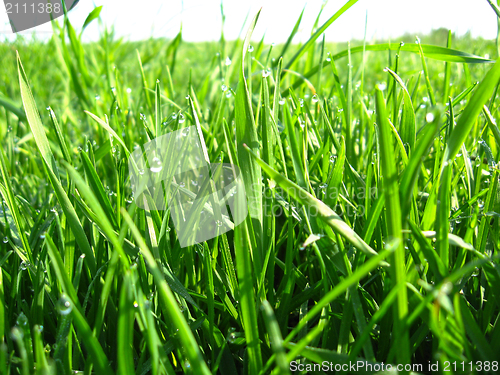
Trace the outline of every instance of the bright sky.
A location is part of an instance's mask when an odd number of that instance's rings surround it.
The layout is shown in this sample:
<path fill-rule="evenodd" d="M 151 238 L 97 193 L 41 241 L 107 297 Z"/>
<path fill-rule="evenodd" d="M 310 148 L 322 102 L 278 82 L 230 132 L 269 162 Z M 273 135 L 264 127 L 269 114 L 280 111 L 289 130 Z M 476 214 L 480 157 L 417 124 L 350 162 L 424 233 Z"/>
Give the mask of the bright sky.
<path fill-rule="evenodd" d="M 365 28 L 365 18 L 368 14 L 367 40 L 375 38 L 387 39 L 397 37 L 406 32 L 417 35 L 425 33 L 434 28 L 444 27 L 461 35 L 470 30 L 474 36 L 482 36 L 489 39 L 496 38 L 497 28 L 496 15 L 485 0 L 360 0 L 326 31 L 326 41 L 345 41 L 355 38 L 362 40 Z M 81 0 L 71 14 L 71 20 L 76 27 L 80 27 L 91 10 L 98 5 L 104 5 L 101 15 L 106 25 L 114 25 L 117 34 L 133 40 L 138 40 L 154 36 L 174 37 L 183 23 L 183 39 L 189 41 L 218 40 L 221 32 L 221 21 L 220 0 L 145 0 L 139 1 L 125 0 Z M 236 39 L 248 14 L 252 18 L 261 6 L 262 10 L 254 35 L 256 41 L 265 34 L 267 42 L 285 42 L 304 6 L 305 10 L 300 32 L 296 39 L 304 41 L 309 37 L 314 21 L 324 1 L 318 0 L 223 0 L 226 19 L 224 30 L 226 39 Z M 328 0 L 320 19 L 320 25 L 335 13 L 348 0 Z M 10 33 L 4 6 L 0 5 L 0 35 L 6 35 Z M 96 22 L 85 31 L 85 39 L 96 39 L 100 32 Z M 46 24 L 33 29 L 42 37 L 49 35 L 52 31 L 51 26 Z"/>

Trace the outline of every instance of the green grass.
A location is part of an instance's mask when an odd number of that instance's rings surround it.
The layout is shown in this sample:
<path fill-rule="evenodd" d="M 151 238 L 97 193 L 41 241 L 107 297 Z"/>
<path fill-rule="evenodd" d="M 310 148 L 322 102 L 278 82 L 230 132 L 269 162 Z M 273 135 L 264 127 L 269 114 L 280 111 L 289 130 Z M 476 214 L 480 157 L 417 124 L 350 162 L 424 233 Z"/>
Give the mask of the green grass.
<path fill-rule="evenodd" d="M 381 41 L 352 41 L 348 44 L 331 44 L 322 37 L 324 31 L 357 1 L 349 1 L 322 25 L 317 22 L 308 42 L 298 45 L 293 40 L 302 20 L 301 14 L 286 44 L 276 46 L 251 41 L 252 29 L 264 27 L 255 16 L 244 39 L 214 43 L 184 43 L 181 30 L 175 39 L 129 42 L 118 39 L 106 28 L 97 42 L 81 43 L 82 30 L 99 16 L 97 8 L 79 30 L 67 20 L 53 25 L 55 34 L 48 42 L 22 39 L 0 43 L 0 239 L 0 374 L 21 374 L 287 374 L 292 361 L 305 366 L 328 361 L 340 365 L 365 360 L 373 364 L 424 364 L 420 373 L 430 373 L 428 363 L 439 363 L 439 373 L 495 374 L 500 356 L 500 146 L 498 86 L 500 74 L 496 42 L 455 36 L 441 29 L 420 37 L 402 36 L 405 43 Z M 239 165 L 248 198 L 248 218 L 232 231 L 191 247 L 181 248 L 169 212 L 137 208 L 129 181 L 128 160 L 131 151 L 156 137 L 193 124 L 198 128 L 208 160 Z"/>

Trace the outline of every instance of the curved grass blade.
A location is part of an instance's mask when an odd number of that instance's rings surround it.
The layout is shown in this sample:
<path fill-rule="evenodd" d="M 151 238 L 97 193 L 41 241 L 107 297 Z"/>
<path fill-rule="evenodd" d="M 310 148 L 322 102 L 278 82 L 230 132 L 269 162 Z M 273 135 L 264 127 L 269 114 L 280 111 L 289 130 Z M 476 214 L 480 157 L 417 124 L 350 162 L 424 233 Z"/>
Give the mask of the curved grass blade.
<path fill-rule="evenodd" d="M 478 86 L 476 90 L 470 99 L 466 107 L 460 116 L 446 144 L 446 148 L 444 152 L 443 161 L 452 161 L 455 157 L 469 134 L 477 118 L 483 109 L 483 107 L 492 95 L 500 79 L 500 59 L 488 72 Z M 441 168 L 445 167 L 444 162 Z"/>
<path fill-rule="evenodd" d="M 340 9 L 321 26 L 308 40 L 297 52 L 290 60 L 285 69 L 289 69 L 295 62 L 297 60 L 305 53 L 326 30 L 331 24 L 335 21 L 344 13 L 355 4 L 359 0 L 350 0 Z"/>
<path fill-rule="evenodd" d="M 444 47 L 421 44 L 422 50 L 427 58 L 448 62 L 463 63 L 469 63 L 473 64 L 480 63 L 492 63 L 496 61 L 489 59 L 461 51 Z M 331 60 L 336 60 L 348 56 L 349 52 L 352 54 L 361 53 L 368 51 L 398 51 L 401 47 L 401 51 L 412 52 L 410 53 L 420 54 L 419 48 L 416 44 L 406 43 L 403 47 L 398 43 L 384 43 L 382 44 L 378 44 L 354 47 L 349 50 L 344 50 L 336 54 L 331 56 Z M 307 81 L 313 76 L 319 72 L 319 64 L 303 75 L 303 80 L 295 82 L 291 87 L 295 89 Z M 288 95 L 289 89 L 287 89 L 282 93 L 283 97 Z M 324 68 L 330 62 L 326 61 L 322 63 Z"/>
<path fill-rule="evenodd" d="M 414 108 L 411 99 L 410 95 L 404 83 L 400 77 L 394 72 L 390 68 L 385 69 L 390 73 L 395 80 L 401 87 L 403 91 L 403 111 L 401 119 L 401 126 L 400 130 L 402 142 L 409 145 L 412 151 L 416 140 L 416 126 Z M 393 120 L 395 123 L 396 121 L 394 118 Z"/>
<path fill-rule="evenodd" d="M 318 214 L 319 218 L 322 220 L 338 233 L 344 237 L 355 247 L 369 256 L 376 256 L 378 253 L 362 240 L 360 236 L 355 232 L 328 206 L 291 181 L 287 179 L 271 168 L 247 147 L 248 152 L 254 157 L 264 171 L 273 179 L 274 179 L 281 188 L 294 199 L 300 203 L 310 208 L 314 208 Z M 381 265 L 387 266 L 387 263 L 383 262 Z"/>
<path fill-rule="evenodd" d="M 91 271 L 92 275 L 95 275 L 96 267 L 95 257 L 85 233 L 74 208 L 61 184 L 57 167 L 43 126 L 25 73 L 18 53 L 17 53 L 18 71 L 21 90 L 21 95 L 29 124 L 39 150 L 41 154 L 46 174 L 49 179 L 58 200 L 67 218 L 68 223 L 72 230 L 78 245 L 88 258 L 88 265 Z"/>

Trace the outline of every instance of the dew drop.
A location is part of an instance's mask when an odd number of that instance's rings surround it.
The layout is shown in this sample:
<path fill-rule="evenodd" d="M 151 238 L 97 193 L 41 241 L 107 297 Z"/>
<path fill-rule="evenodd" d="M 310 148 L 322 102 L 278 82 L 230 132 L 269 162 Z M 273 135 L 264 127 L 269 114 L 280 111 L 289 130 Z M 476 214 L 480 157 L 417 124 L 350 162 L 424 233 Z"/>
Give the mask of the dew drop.
<path fill-rule="evenodd" d="M 150 168 L 151 172 L 156 173 L 160 172 L 162 169 L 162 165 L 161 161 L 158 157 L 154 157 L 152 161 L 152 164 Z"/>
<path fill-rule="evenodd" d="M 248 48 L 248 52 L 250 52 L 250 53 L 254 51 L 254 47 L 251 45 L 249 45 Z"/>
<path fill-rule="evenodd" d="M 59 307 L 58 307 L 60 315 L 68 315 L 72 310 L 71 302 L 70 301 L 66 294 L 62 294 L 60 299 L 59 302 Z"/>
<path fill-rule="evenodd" d="M 4 237 L 3 239 L 3 243 L 8 243 L 8 237 Z"/>
<path fill-rule="evenodd" d="M 227 66 L 231 65 L 232 62 L 230 58 L 228 57 L 226 57 L 225 64 Z"/>
<path fill-rule="evenodd" d="M 314 94 L 311 100 L 312 100 L 313 103 L 317 103 L 319 100 L 319 98 L 317 94 Z"/>

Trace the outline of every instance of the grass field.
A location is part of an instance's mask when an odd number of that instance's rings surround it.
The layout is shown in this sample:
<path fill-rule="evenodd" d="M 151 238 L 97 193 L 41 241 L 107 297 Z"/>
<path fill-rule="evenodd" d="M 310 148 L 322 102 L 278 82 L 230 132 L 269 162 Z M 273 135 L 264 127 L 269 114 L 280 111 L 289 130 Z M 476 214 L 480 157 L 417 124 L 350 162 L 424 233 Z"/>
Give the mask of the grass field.
<path fill-rule="evenodd" d="M 82 44 L 80 26 L 64 21 L 54 23 L 54 36 L 47 42 L 22 39 L 0 43 L 0 239 L 0 374 L 252 374 L 323 373 L 385 373 L 401 364 L 399 373 L 497 374 L 500 355 L 500 146 L 498 85 L 500 72 L 496 42 L 454 36 L 441 29 L 419 39 L 409 35 L 398 41 L 353 41 L 349 44 L 332 44 L 324 40 L 322 32 L 357 1 L 351 0 L 323 25 L 317 23 L 308 42 L 299 45 L 293 41 L 301 19 L 285 45 L 270 45 L 250 40 L 253 27 L 259 27 L 258 14 L 239 40 L 214 43 L 184 43 L 181 32 L 174 40 L 122 41 L 106 28 L 97 42 Z M 203 134 L 203 148 L 212 163 L 233 163 L 241 169 L 249 205 L 247 219 L 234 230 L 202 243 L 181 249 L 169 211 L 138 209 L 129 179 L 128 157 L 136 148 L 163 134 L 193 125 Z M 86 20 L 97 23 L 98 8 Z M 364 363 L 353 371 L 352 363 Z"/>

